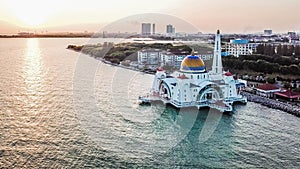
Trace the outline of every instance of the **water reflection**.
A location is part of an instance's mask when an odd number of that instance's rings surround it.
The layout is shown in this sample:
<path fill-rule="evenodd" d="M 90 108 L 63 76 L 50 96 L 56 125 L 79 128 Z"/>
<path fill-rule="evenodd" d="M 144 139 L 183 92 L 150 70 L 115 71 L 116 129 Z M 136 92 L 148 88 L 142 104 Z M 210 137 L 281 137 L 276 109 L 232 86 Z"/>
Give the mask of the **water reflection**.
<path fill-rule="evenodd" d="M 39 40 L 34 38 L 29 38 L 31 39 L 27 39 L 27 47 L 25 52 L 24 61 L 24 68 L 23 66 L 24 72 L 25 92 L 27 97 L 26 102 L 28 108 L 37 108 L 38 104 L 40 100 L 42 90 L 43 82 L 42 66 L 43 66 L 41 55 L 41 51 L 39 47 Z"/>

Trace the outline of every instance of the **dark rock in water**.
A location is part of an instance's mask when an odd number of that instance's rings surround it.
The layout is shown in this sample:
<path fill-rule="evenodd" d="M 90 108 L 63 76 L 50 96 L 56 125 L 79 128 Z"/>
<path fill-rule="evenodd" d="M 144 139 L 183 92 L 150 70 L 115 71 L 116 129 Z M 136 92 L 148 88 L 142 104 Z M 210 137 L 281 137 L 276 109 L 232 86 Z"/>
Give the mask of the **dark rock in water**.
<path fill-rule="evenodd" d="M 286 112 L 296 116 L 300 117 L 300 107 L 298 106 L 276 100 L 271 99 L 263 97 L 249 93 L 245 92 L 240 93 L 244 96 L 246 96 L 248 100 L 249 101 L 262 104 L 263 105 L 274 109 L 278 109 Z"/>
<path fill-rule="evenodd" d="M 67 49 L 71 49 L 77 51 L 81 51 L 83 47 L 81 44 L 80 46 L 74 45 L 68 45 Z"/>

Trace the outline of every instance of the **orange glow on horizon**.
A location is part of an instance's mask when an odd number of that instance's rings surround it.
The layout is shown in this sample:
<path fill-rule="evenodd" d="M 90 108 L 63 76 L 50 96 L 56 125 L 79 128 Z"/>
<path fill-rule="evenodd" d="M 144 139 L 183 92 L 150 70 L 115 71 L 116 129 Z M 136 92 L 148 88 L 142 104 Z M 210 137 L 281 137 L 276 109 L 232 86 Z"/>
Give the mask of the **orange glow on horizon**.
<path fill-rule="evenodd" d="M 47 22 L 51 17 L 55 15 L 57 11 L 56 9 L 60 9 L 58 8 L 60 7 L 54 8 L 53 4 L 50 5 L 50 1 L 46 1 L 30 0 L 22 1 L 12 0 L 8 2 L 6 2 L 8 7 L 11 14 L 16 17 L 16 18 L 22 25 L 31 27 L 35 27 L 43 24 Z M 53 1 L 51 1 L 51 3 L 53 3 Z"/>
<path fill-rule="evenodd" d="M 245 33 L 258 32 L 268 28 L 278 32 L 295 31 L 299 30 L 300 25 L 297 21 L 299 14 L 298 6 L 300 6 L 300 0 L 273 1 L 269 0 L 264 1 L 258 0 L 247 1 L 235 0 L 217 0 L 213 1 L 203 0 L 154 0 L 150 1 L 132 0 L 90 0 L 86 1 L 76 0 L 26 0 L 22 1 L 18 0 L 0 0 L 0 25 L 2 21 L 10 24 L 0 27 L 0 33 L 8 32 L 9 29 L 15 32 L 24 29 L 57 29 L 54 27 L 60 27 L 56 31 L 72 29 L 94 31 L 98 29 L 91 26 L 90 28 L 88 24 L 96 24 L 105 25 L 125 17 L 145 13 L 157 13 L 175 16 L 195 25 L 201 32 L 213 32 L 219 27 L 223 32 L 232 33 Z M 73 27 L 67 28 L 71 25 L 76 25 Z"/>

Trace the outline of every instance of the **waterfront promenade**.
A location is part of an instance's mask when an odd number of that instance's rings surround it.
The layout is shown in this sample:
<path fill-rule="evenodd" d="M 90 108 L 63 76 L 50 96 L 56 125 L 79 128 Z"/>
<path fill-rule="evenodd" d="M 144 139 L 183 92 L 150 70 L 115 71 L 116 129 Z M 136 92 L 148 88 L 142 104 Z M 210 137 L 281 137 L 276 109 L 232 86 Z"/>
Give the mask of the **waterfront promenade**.
<path fill-rule="evenodd" d="M 242 94 L 242 95 L 247 97 L 248 101 L 249 101 L 262 104 L 263 105 L 272 108 L 281 110 L 289 113 L 298 117 L 300 117 L 300 108 L 299 104 L 292 104 L 287 102 L 283 102 L 278 100 L 271 99 L 264 97 L 263 97 L 253 94 L 244 91 L 240 93 Z"/>

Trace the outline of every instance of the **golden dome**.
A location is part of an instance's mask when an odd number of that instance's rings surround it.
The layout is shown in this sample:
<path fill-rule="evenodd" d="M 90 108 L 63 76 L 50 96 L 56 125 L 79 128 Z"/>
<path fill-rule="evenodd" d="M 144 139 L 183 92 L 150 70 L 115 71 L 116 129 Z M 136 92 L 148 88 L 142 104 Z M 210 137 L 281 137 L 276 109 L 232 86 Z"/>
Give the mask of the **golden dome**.
<path fill-rule="evenodd" d="M 202 59 L 198 56 L 192 55 L 188 55 L 190 56 L 185 57 L 182 62 L 181 65 L 180 71 L 187 72 L 204 72 L 205 70 L 205 65 Z"/>

